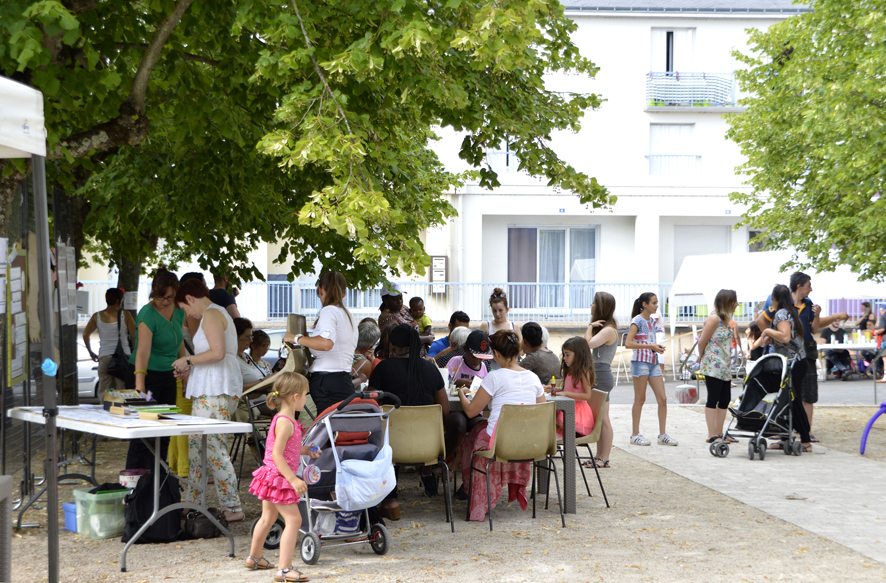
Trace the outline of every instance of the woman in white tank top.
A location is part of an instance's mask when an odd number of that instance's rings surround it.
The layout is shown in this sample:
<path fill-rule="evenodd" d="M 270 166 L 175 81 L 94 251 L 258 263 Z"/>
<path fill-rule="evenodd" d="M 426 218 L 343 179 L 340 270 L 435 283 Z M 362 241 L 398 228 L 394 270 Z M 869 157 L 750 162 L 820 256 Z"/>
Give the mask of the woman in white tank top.
<path fill-rule="evenodd" d="M 242 389 L 242 376 L 237 358 L 237 334 L 231 317 L 225 309 L 211 302 L 206 284 L 192 278 L 180 286 L 176 296 L 176 303 L 189 316 L 201 321 L 194 337 L 194 355 L 180 358 L 173 363 L 177 376 L 188 377 L 186 396 L 192 399 L 192 416 L 232 421 Z M 208 435 L 207 458 L 213 460 L 210 466 L 221 506 L 225 507 L 224 516 L 230 522 L 242 521 L 245 517 L 242 510 L 237 488 L 237 477 L 229 457 L 226 444 L 220 435 Z M 189 437 L 189 469 L 188 480 L 193 484 L 201 484 L 204 470 L 200 465 L 201 435 Z M 198 487 L 190 486 L 185 495 L 187 502 L 196 503 L 201 493 Z"/>
<path fill-rule="evenodd" d="M 108 374 L 107 368 L 118 344 L 118 339 L 122 341 L 124 351 L 128 355 L 132 354 L 128 337 L 135 337 L 135 323 L 132 315 L 121 309 L 124 296 L 123 290 L 116 288 L 111 288 L 106 291 L 105 296 L 107 306 L 104 310 L 94 313 L 88 322 L 83 334 L 84 345 L 93 361 L 98 362 L 98 377 L 99 381 L 97 396 L 102 402 L 106 390 L 110 389 L 121 390 L 125 389 L 124 382 Z M 95 354 L 91 347 L 91 336 L 97 329 L 100 343 L 99 353 Z M 118 319 L 122 313 L 124 320 L 118 324 Z"/>
<path fill-rule="evenodd" d="M 500 288 L 495 288 L 489 299 L 489 303 L 493 316 L 493 320 L 481 322 L 480 328 L 490 336 L 497 332 L 502 330 L 513 331 L 516 333 L 520 343 L 522 343 L 521 327 L 519 323 L 510 322 L 508 319 L 509 308 L 506 293 Z"/>

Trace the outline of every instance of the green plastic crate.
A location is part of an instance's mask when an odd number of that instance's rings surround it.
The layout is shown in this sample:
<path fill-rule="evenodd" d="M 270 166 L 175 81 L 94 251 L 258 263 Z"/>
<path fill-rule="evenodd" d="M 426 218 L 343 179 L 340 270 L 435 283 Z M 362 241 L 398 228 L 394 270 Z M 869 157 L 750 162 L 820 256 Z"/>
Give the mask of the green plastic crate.
<path fill-rule="evenodd" d="M 87 535 L 94 539 L 103 539 L 117 537 L 122 535 L 125 521 L 124 514 L 125 505 L 124 498 L 131 491 L 127 489 L 106 491 L 95 494 L 88 493 L 91 488 L 74 489 L 74 495 L 76 507 L 77 533 Z"/>

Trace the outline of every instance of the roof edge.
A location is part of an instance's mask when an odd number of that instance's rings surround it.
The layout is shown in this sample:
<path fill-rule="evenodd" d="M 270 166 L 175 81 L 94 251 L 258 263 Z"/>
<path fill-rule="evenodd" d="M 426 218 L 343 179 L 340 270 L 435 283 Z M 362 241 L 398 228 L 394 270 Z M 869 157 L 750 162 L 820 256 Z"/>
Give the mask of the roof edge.
<path fill-rule="evenodd" d="M 564 10 L 571 12 L 594 12 L 648 14 L 648 15 L 701 14 L 744 15 L 791 15 L 807 13 L 813 10 L 806 8 L 704 8 L 630 7 L 584 6 L 572 6 L 564 3 Z"/>

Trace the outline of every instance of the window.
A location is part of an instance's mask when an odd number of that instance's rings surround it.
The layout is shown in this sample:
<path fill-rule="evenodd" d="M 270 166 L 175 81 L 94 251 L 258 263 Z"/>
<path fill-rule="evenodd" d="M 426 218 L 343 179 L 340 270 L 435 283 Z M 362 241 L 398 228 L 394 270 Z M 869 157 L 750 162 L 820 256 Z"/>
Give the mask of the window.
<path fill-rule="evenodd" d="M 759 252 L 764 251 L 762 241 L 752 242 L 754 238 L 758 237 L 765 232 L 761 230 L 757 230 L 749 229 L 748 234 L 748 252 Z"/>
<path fill-rule="evenodd" d="M 575 309 L 589 308 L 593 298 L 596 267 L 596 228 L 509 228 L 508 235 L 508 281 L 512 283 L 529 283 L 538 285 L 511 285 L 509 293 L 513 307 L 569 307 Z M 571 283 L 567 298 L 565 283 Z"/>
<path fill-rule="evenodd" d="M 684 175 L 695 174 L 699 172 L 701 156 L 696 154 L 693 137 L 694 124 L 650 124 L 650 153 L 648 157 L 650 175 Z"/>
<path fill-rule="evenodd" d="M 693 68 L 693 45 L 694 29 L 671 29 L 667 30 L 653 29 L 651 33 L 651 54 L 650 71 L 676 73 L 691 72 Z"/>

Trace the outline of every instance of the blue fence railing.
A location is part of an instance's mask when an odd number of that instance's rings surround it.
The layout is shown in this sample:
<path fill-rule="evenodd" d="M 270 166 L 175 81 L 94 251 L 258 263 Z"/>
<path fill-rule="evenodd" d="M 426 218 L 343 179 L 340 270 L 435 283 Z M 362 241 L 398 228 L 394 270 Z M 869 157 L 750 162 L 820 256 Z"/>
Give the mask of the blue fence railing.
<path fill-rule="evenodd" d="M 650 291 L 657 294 L 664 319 L 669 320 L 671 309 L 676 310 L 678 324 L 697 324 L 703 322 L 709 313 L 706 305 L 682 306 L 668 306 L 667 301 L 671 283 L 531 283 L 399 282 L 405 301 L 415 296 L 424 298 L 427 312 L 435 322 L 447 322 L 455 310 L 465 311 L 473 321 L 491 320 L 492 316 L 488 301 L 494 288 L 501 287 L 506 291 L 510 307 L 509 320 L 522 322 L 529 321 L 556 323 L 589 322 L 594 295 L 599 291 L 609 292 L 616 298 L 616 319 L 623 324 L 629 321 L 633 302 L 640 294 Z M 300 313 L 311 319 L 321 307 L 313 282 L 255 282 L 242 285 L 237 299 L 242 315 L 258 322 L 283 322 L 290 313 Z M 380 290 L 348 290 L 344 303 L 357 319 L 378 316 L 381 303 Z M 104 292 L 115 283 L 104 281 L 83 281 L 83 289 L 89 293 L 89 306 L 87 314 L 80 314 L 81 321 L 92 313 L 105 307 Z M 736 312 L 736 320 L 743 322 L 749 321 L 753 315 L 753 303 L 741 303 Z M 140 281 L 137 306 L 141 308 L 148 300 L 150 281 Z M 847 309 L 852 317 L 860 317 L 860 306 L 853 302 L 851 306 L 840 303 L 840 310 Z M 859 310 L 856 316 L 853 309 Z"/>

